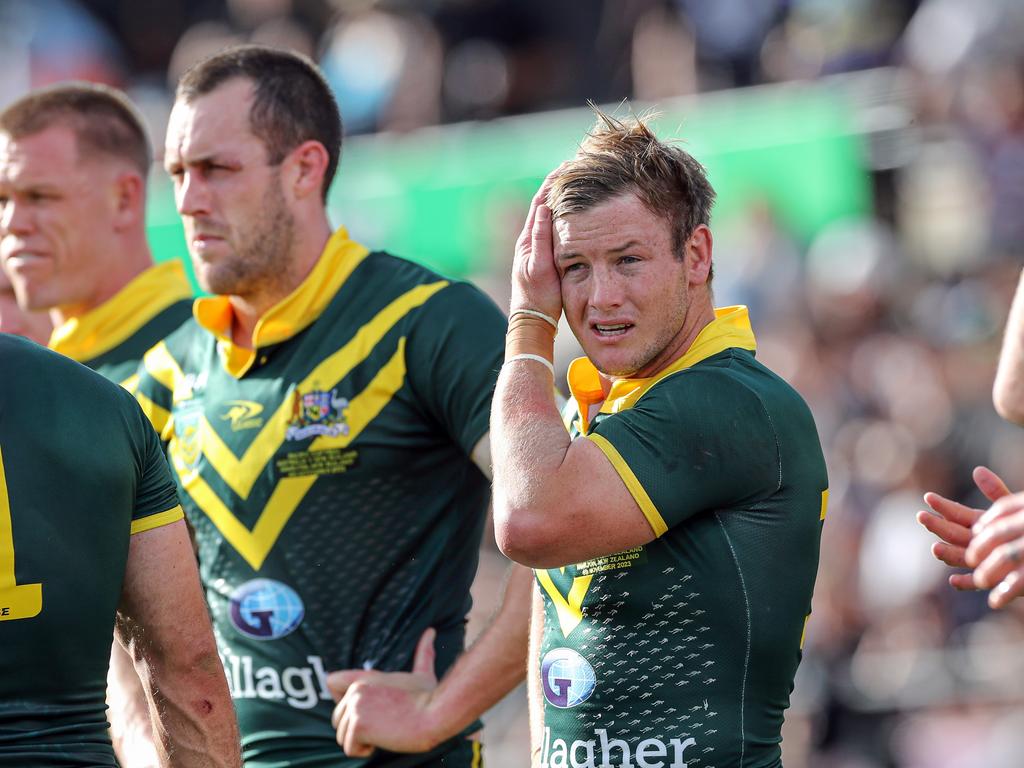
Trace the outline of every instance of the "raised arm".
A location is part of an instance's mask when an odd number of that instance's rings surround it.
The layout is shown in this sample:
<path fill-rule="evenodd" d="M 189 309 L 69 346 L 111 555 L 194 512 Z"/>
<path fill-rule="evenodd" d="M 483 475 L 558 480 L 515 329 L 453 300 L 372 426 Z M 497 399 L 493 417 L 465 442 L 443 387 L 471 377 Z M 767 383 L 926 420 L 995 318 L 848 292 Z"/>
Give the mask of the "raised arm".
<path fill-rule="evenodd" d="M 561 287 L 553 256 L 551 213 L 545 202 L 551 176 L 532 200 L 530 212 L 516 247 L 512 278 L 512 295 L 505 361 L 492 404 L 491 437 L 494 466 L 494 508 L 496 537 L 503 552 L 513 560 L 534 567 L 555 567 L 618 551 L 652 541 L 656 534 L 605 454 L 590 440 L 570 441 L 554 399 L 550 364 L 553 360 L 554 326 L 538 314 L 557 320 L 561 313 Z"/>
<path fill-rule="evenodd" d="M 993 400 L 996 409 L 1002 417 L 1014 423 L 1024 425 L 1024 270 L 1020 279 L 1007 321 L 993 391 Z"/>
<path fill-rule="evenodd" d="M 224 672 L 218 654 L 185 522 L 181 520 L 132 535 L 117 625 L 118 638 L 133 659 L 148 700 L 158 755 L 162 765 L 180 767 L 240 766 L 239 734 Z"/>

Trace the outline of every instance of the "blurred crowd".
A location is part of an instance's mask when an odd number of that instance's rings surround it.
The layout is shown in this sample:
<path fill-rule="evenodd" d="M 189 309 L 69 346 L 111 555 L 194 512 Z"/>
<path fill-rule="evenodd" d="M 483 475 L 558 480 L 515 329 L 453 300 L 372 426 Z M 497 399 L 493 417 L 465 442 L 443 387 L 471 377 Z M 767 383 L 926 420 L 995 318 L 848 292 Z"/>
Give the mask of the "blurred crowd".
<path fill-rule="evenodd" d="M 883 109 L 864 109 L 865 165 L 874 192 L 871 216 L 834 223 L 806 241 L 786 229 L 768 204 L 755 204 L 716 235 L 716 303 L 747 303 L 759 338 L 759 357 L 794 384 L 812 406 L 826 451 L 831 486 L 814 607 L 783 746 L 787 768 L 1020 768 L 1024 746 L 1024 605 L 994 614 L 978 594 L 953 592 L 929 550 L 931 538 L 913 519 L 926 489 L 982 506 L 970 474 L 978 463 L 992 467 L 1013 490 L 1024 489 L 1024 432 L 1001 421 L 990 404 L 1002 325 L 1024 258 L 1024 7 L 1019 0 L 563 0 L 162 0 L 4 0 L 0 5 L 0 104 L 35 86 L 71 77 L 104 81 L 127 89 L 161 131 L 174 81 L 192 61 L 236 41 L 284 44 L 318 60 L 338 95 L 348 134 L 411 130 L 430 125 L 622 100 L 646 101 L 888 66 L 898 87 Z M 491 718 L 494 766 L 525 764 L 525 707 L 521 697 L 501 705 Z M 505 282 L 504 274 L 479 277 L 484 285 Z"/>

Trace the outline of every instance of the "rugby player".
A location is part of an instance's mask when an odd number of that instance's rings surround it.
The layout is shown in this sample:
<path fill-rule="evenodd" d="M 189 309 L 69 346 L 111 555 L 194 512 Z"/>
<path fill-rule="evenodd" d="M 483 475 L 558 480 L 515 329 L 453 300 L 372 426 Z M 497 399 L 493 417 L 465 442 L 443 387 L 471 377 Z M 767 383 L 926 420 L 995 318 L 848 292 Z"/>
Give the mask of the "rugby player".
<path fill-rule="evenodd" d="M 151 162 L 151 152 L 142 119 L 125 95 L 114 89 L 93 83 L 66 83 L 34 91 L 0 111 L 0 254 L 20 305 L 27 310 L 48 310 L 54 327 L 49 346 L 132 390 L 141 355 L 191 315 L 191 290 L 179 261 L 154 266 L 145 233 L 146 180 Z"/>
<path fill-rule="evenodd" d="M 113 630 L 134 656 L 146 688 L 162 766 L 239 766 L 240 760 L 237 728 L 175 488 L 157 437 L 129 393 L 79 365 L 24 339 L 0 334 L 0 590 L 0 766 L 117 766 L 105 718 L 105 686 Z"/>
<path fill-rule="evenodd" d="M 329 225 L 324 201 L 341 152 L 341 124 L 337 106 L 319 70 L 301 56 L 252 45 L 223 52 L 189 69 L 178 85 L 164 154 L 199 283 L 214 296 L 197 300 L 193 319 L 146 354 L 137 397 L 165 440 L 198 545 L 200 568 L 238 716 L 247 766 L 361 766 L 376 746 L 419 754 L 374 753 L 369 765 L 479 765 L 478 716 L 525 676 L 530 575 L 521 568 L 512 580 L 496 621 L 463 657 L 464 625 L 489 496 L 487 434 L 489 405 L 501 358 L 506 319 L 488 298 L 468 284 L 449 281 L 420 266 L 363 246 Z M 332 687 L 343 701 L 335 724 L 328 672 L 344 670 Z M 373 713 L 387 711 L 383 727 Z"/>
<path fill-rule="evenodd" d="M 55 328 L 49 338 L 49 346 L 133 391 L 142 354 L 191 316 L 191 289 L 178 260 L 155 266 L 145 235 L 146 180 L 151 163 L 151 150 L 142 118 L 124 93 L 100 84 L 72 82 L 32 91 L 0 112 L 0 257 L 10 274 L 19 303 L 27 310 L 48 310 Z M 115 748 L 122 761 L 135 766 L 150 765 L 156 758 L 146 710 L 129 659 L 114 645 L 111 660 L 111 725 Z"/>
<path fill-rule="evenodd" d="M 745 307 L 712 308 L 712 236 L 708 225 L 714 194 L 703 169 L 687 152 L 659 141 L 643 119 L 619 120 L 599 112 L 597 124 L 574 158 L 550 176 L 535 197 L 517 246 L 512 274 L 512 299 L 504 367 L 498 381 L 491 422 L 496 530 L 500 547 L 512 559 L 535 568 L 539 588 L 530 665 L 535 765 L 780 766 L 780 735 L 811 602 L 827 495 L 826 468 L 812 416 L 797 392 L 755 360 L 755 340 Z M 586 354 L 569 367 L 570 404 L 568 433 L 551 396 L 553 338 L 562 311 Z"/>

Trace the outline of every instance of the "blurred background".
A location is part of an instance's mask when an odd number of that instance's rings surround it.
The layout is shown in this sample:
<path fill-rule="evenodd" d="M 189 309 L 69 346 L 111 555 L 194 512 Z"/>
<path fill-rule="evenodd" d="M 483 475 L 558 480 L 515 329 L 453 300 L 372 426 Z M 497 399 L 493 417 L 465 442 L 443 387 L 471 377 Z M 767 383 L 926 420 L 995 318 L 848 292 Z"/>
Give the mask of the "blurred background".
<path fill-rule="evenodd" d="M 762 360 L 795 384 L 815 413 L 828 461 L 831 487 L 814 608 L 783 743 L 786 768 L 1020 768 L 1024 760 L 1024 604 L 997 614 L 986 609 L 983 595 L 952 592 L 914 517 L 926 489 L 983 506 L 969 479 L 973 466 L 987 463 L 1015 489 L 1024 489 L 1024 431 L 1001 422 L 989 399 L 1002 328 L 1024 256 L 1024 5 L 1017 0 L 482 0 L 0 0 L 0 106 L 36 86 L 71 78 L 103 81 L 125 89 L 144 111 L 159 149 L 176 79 L 194 60 L 236 42 L 255 41 L 302 50 L 320 63 L 339 99 L 348 137 L 330 202 L 333 221 L 346 224 L 357 239 L 479 283 L 507 308 L 507 271 L 530 196 L 549 169 L 571 155 L 592 121 L 586 99 L 626 113 L 656 106 L 660 136 L 677 139 L 706 165 L 720 196 L 714 219 L 717 305 L 749 304 Z M 487 763 L 498 768 L 528 765 L 525 695 L 520 690 L 488 715 Z M 187 256 L 166 177 L 153 169 L 149 234 L 159 259 Z M 495 604 L 504 564 L 491 543 L 473 621 L 477 628 Z M 568 332 L 559 335 L 562 370 L 576 353 Z"/>

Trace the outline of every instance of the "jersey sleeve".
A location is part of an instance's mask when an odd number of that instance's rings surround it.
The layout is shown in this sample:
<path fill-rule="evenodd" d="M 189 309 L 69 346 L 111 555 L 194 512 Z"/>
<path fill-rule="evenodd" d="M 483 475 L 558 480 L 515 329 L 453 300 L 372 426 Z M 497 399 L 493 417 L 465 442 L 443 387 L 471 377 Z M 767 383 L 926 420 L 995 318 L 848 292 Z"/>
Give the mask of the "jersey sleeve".
<path fill-rule="evenodd" d="M 503 358 L 507 321 L 492 300 L 469 283 L 453 283 L 431 298 L 418 314 L 408 336 L 406 354 L 410 386 L 421 405 L 469 455 L 477 443 L 488 431 L 490 407 L 494 389 Z"/>
<path fill-rule="evenodd" d="M 126 421 L 132 433 L 132 440 L 136 454 L 136 473 L 135 495 L 130 533 L 135 534 L 165 525 L 182 519 L 183 513 L 169 466 L 165 458 L 159 438 L 135 400 L 125 390 L 124 395 L 125 407 L 131 411 Z"/>
<path fill-rule="evenodd" d="M 776 432 L 758 395 L 721 372 L 691 370 L 673 376 L 652 388 L 634 407 L 604 419 L 587 435 L 605 454 L 637 502 L 657 536 L 700 512 L 754 503 L 778 490 L 781 474 Z"/>

